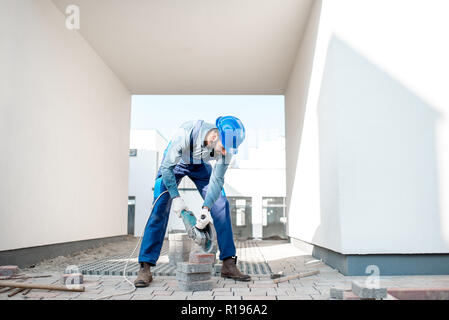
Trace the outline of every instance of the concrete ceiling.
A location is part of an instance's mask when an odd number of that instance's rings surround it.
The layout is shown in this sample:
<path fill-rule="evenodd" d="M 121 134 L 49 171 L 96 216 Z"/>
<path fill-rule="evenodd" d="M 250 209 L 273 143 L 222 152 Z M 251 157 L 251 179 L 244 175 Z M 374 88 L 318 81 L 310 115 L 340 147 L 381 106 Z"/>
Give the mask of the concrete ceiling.
<path fill-rule="evenodd" d="M 124 83 L 135 94 L 283 94 L 291 71 L 310 11 L 313 0 L 51 0 L 63 13 L 68 5 L 74 4 L 80 7 L 81 27 L 80 32 L 83 36 Z"/>

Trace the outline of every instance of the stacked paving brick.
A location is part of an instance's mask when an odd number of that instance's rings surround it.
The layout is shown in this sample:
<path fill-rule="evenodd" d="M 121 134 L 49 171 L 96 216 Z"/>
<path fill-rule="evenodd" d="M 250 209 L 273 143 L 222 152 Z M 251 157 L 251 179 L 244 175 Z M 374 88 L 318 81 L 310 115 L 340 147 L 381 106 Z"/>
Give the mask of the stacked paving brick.
<path fill-rule="evenodd" d="M 189 256 L 191 249 L 191 241 L 186 233 L 176 233 L 172 234 L 169 234 L 169 261 L 170 265 L 177 266 L 181 262 L 185 262 L 189 260 Z"/>
<path fill-rule="evenodd" d="M 215 261 L 215 254 L 196 253 L 194 251 L 190 256 L 189 262 L 183 262 L 178 264 L 177 269 L 176 277 L 178 281 L 179 289 L 182 291 L 203 291 L 212 290 L 213 286 L 213 281 L 211 280 L 211 276 L 214 269 L 213 264 Z"/>

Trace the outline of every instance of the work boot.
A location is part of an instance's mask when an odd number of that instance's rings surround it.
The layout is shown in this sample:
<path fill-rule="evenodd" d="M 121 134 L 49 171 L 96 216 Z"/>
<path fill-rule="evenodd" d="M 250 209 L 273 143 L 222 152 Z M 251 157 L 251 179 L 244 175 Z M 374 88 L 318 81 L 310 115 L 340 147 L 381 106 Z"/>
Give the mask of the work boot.
<path fill-rule="evenodd" d="M 237 262 L 237 257 L 231 257 L 224 260 L 223 261 L 221 272 L 221 276 L 225 278 L 229 278 L 238 281 L 245 281 L 243 282 L 251 281 L 251 277 L 249 275 L 245 275 L 241 273 L 238 269 L 236 264 Z"/>
<path fill-rule="evenodd" d="M 150 269 L 150 264 L 145 262 L 143 262 L 142 264 L 141 262 L 141 267 L 138 273 L 138 276 L 134 282 L 135 287 L 148 287 L 150 283 L 153 279 Z"/>

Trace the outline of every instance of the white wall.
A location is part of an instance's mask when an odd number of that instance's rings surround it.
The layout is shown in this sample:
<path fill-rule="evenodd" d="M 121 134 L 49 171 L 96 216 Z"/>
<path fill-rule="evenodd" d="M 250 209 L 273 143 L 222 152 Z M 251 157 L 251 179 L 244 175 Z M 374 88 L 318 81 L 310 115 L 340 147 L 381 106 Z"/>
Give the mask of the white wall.
<path fill-rule="evenodd" d="M 129 127 L 131 97 L 130 93 L 102 60 L 77 32 L 66 29 L 64 15 L 49 1 L 6 0 L 1 2 L 0 24 L 0 145 L 2 156 L 0 160 L 0 250 L 4 250 L 121 235 L 126 235 Z"/>
<path fill-rule="evenodd" d="M 313 71 L 309 77 L 311 85 L 304 91 L 304 86 L 298 78 L 307 76 L 306 71 L 298 69 L 311 51 L 313 41 L 302 47 L 287 92 L 287 121 L 291 125 L 304 121 L 299 156 L 288 154 L 288 172 L 293 172 L 296 165 L 295 179 L 289 185 L 291 196 L 289 208 L 291 236 L 347 254 L 402 253 L 449 253 L 449 200 L 444 195 L 449 191 L 449 95 L 447 88 L 449 77 L 449 45 L 446 40 L 449 23 L 446 17 L 449 7 L 445 0 L 420 1 L 326 0 L 323 3 L 313 60 Z M 297 146 L 287 133 L 287 152 Z M 296 108 L 306 106 L 304 117 Z M 309 198 L 305 199 L 304 192 L 308 189 Z"/>
<path fill-rule="evenodd" d="M 169 142 L 156 130 L 140 130 L 132 129 L 130 135 L 130 149 L 142 149 L 156 151 L 163 155 L 164 152 Z M 158 160 L 161 161 L 162 157 Z"/>

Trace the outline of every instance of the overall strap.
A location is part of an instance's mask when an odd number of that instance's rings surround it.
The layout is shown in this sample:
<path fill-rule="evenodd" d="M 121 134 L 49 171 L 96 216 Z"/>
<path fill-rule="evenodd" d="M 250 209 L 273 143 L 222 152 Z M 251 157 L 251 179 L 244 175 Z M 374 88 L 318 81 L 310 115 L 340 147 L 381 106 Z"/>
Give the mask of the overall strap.
<path fill-rule="evenodd" d="M 193 151 L 194 142 L 197 140 L 201 127 L 204 122 L 203 120 L 198 120 L 193 129 L 191 133 L 190 140 L 190 164 L 194 164 Z M 203 161 L 201 158 L 201 163 L 203 163 Z"/>

